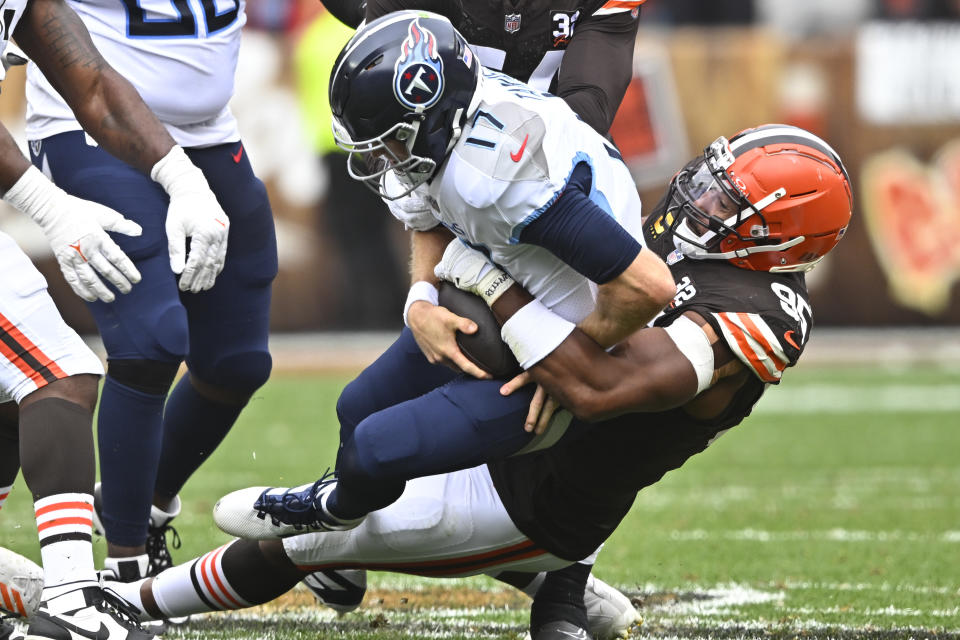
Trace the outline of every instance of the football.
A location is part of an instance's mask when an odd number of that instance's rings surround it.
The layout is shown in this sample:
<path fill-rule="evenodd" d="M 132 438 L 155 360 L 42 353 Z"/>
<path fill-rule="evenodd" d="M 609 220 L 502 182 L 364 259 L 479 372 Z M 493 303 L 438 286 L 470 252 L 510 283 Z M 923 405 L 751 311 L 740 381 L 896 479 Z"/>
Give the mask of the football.
<path fill-rule="evenodd" d="M 519 365 L 511 350 L 501 339 L 500 327 L 492 312 L 480 296 L 460 290 L 451 282 L 441 281 L 439 288 L 439 304 L 457 315 L 471 319 L 478 325 L 478 331 L 473 334 L 457 333 L 456 339 L 461 352 L 475 364 L 497 378 L 509 378 L 521 372 Z"/>

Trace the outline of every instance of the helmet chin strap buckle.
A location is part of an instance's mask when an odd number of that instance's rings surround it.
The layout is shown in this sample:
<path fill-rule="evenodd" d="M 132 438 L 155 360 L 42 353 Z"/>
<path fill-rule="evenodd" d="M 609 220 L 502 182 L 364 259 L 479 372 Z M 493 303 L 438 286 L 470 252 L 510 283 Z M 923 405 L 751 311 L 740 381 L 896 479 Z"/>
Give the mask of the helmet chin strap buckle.
<path fill-rule="evenodd" d="M 786 189 L 782 187 L 767 195 L 756 203 L 742 210 L 740 215 L 751 215 L 755 212 L 759 212 L 768 206 L 786 195 Z"/>

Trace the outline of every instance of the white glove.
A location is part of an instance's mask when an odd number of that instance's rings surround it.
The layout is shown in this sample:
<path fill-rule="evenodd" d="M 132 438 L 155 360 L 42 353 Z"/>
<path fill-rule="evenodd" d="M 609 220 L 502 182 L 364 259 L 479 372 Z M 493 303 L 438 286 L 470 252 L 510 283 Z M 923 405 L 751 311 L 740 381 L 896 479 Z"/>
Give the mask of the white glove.
<path fill-rule="evenodd" d="M 434 228 L 439 224 L 439 220 L 435 217 L 428 201 L 415 190 L 409 194 L 394 200 L 384 199 L 392 215 L 403 224 L 407 230 L 424 231 Z M 388 171 L 384 176 L 385 183 L 384 187 L 387 193 L 394 193 L 405 190 L 393 171 Z"/>
<path fill-rule="evenodd" d="M 515 282 L 507 273 L 490 263 L 484 255 L 456 238 L 447 245 L 440 262 L 435 266 L 434 273 L 437 278 L 452 282 L 460 289 L 478 295 L 484 299 L 489 307 Z"/>
<path fill-rule="evenodd" d="M 217 275 L 223 270 L 226 255 L 229 221 L 200 170 L 192 163 L 179 145 L 175 145 L 165 157 L 156 163 L 150 173 L 151 178 L 160 184 L 171 198 L 165 224 L 171 268 L 175 274 L 182 274 L 179 283 L 180 290 L 196 293 L 212 288 Z M 190 254 L 186 256 L 186 237 L 191 237 Z"/>
<path fill-rule="evenodd" d="M 129 258 L 104 231 L 112 231 L 138 237 L 143 232 L 139 224 L 125 218 L 114 210 L 99 204 L 71 196 L 55 185 L 32 165 L 4 195 L 4 200 L 28 215 L 41 226 L 49 241 L 66 280 L 76 294 L 87 301 L 101 300 L 110 303 L 116 298 L 101 280 L 101 275 L 122 293 L 130 292 L 132 284 L 140 281 L 141 275 Z"/>

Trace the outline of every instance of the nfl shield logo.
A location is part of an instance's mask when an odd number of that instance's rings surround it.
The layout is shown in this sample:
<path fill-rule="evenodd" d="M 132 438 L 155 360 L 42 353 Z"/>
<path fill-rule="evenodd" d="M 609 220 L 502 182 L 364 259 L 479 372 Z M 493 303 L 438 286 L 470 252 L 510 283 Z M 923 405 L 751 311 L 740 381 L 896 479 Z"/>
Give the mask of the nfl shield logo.
<path fill-rule="evenodd" d="M 508 33 L 515 33 L 520 30 L 521 14 L 517 13 L 505 15 L 504 29 Z"/>

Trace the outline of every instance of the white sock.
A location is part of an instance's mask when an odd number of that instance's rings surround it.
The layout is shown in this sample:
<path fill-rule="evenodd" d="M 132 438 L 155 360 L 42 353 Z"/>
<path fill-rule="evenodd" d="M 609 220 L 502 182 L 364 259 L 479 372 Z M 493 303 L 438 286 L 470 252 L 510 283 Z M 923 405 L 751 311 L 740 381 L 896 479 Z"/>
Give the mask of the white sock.
<path fill-rule="evenodd" d="M 137 608 L 141 615 L 141 619 L 150 619 L 150 615 L 144 610 L 140 593 L 140 588 L 146 579 L 136 581 L 127 583 L 111 581 L 104 583 L 104 588 L 115 593 L 129 603 Z"/>
<path fill-rule="evenodd" d="M 4 503 L 12 490 L 12 486 L 8 486 L 6 487 L 0 487 L 0 509 L 2 509 Z"/>
<path fill-rule="evenodd" d="M 240 597 L 229 583 L 222 570 L 221 559 L 224 551 L 235 542 L 231 542 L 192 561 L 167 569 L 154 578 L 152 585 L 152 593 L 157 605 L 166 617 L 180 617 L 204 612 L 245 608 L 251 605 Z"/>
<path fill-rule="evenodd" d="M 94 567 L 92 548 L 92 526 L 93 498 L 91 494 L 65 493 L 45 497 L 35 502 L 35 510 L 44 576 L 44 588 L 69 583 L 89 581 L 95 584 L 97 579 Z"/>

